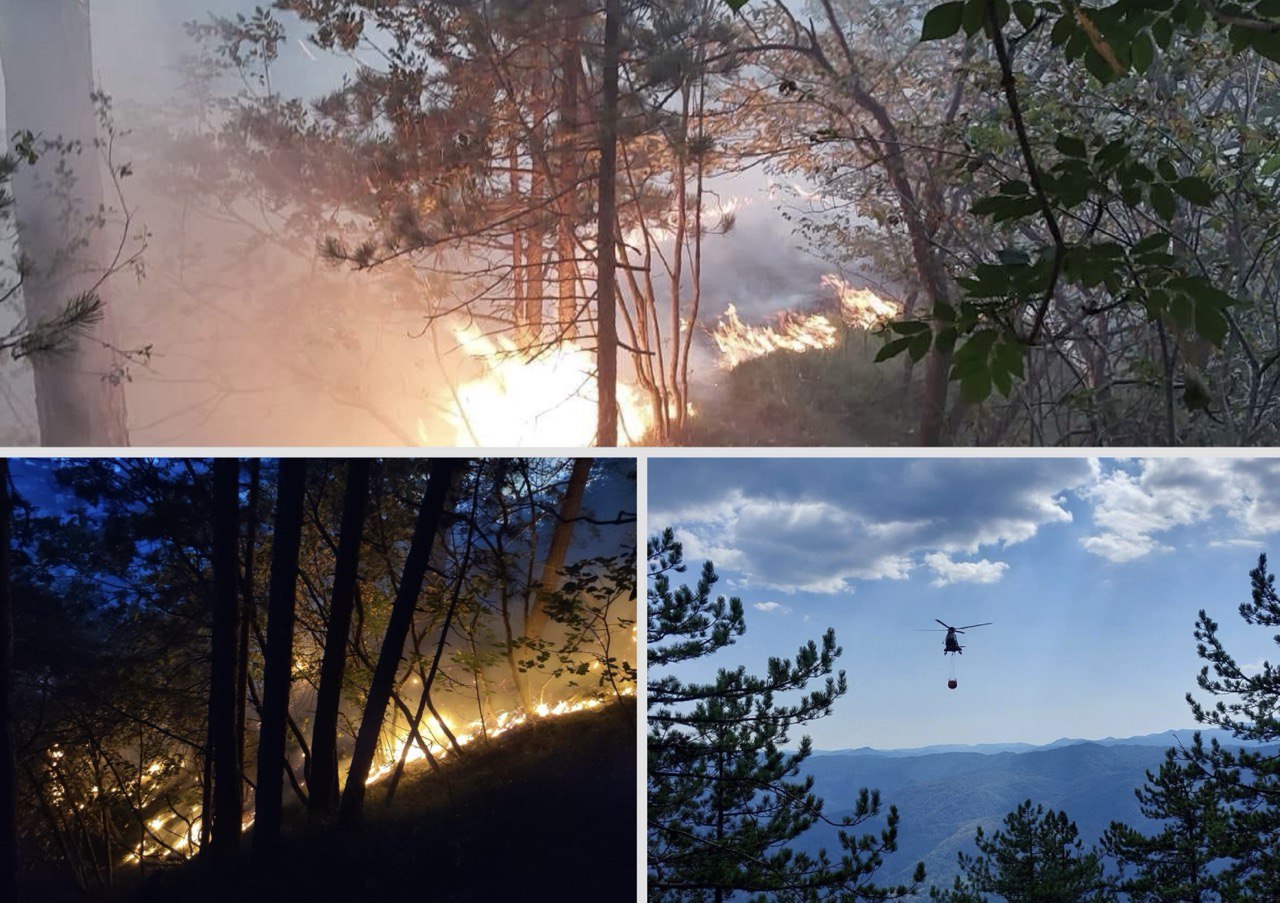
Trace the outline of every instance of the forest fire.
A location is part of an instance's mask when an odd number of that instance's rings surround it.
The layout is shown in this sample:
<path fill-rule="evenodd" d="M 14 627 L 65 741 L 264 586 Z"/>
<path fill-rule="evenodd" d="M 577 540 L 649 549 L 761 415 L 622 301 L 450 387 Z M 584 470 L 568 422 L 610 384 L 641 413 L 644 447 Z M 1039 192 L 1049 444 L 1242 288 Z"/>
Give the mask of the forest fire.
<path fill-rule="evenodd" d="M 22 638 L 41 668 L 24 673 L 21 729 L 33 739 L 23 760 L 21 830 L 49 873 L 73 892 L 124 892 L 152 881 L 186 881 L 185 860 L 273 856 L 283 845 L 321 843 L 292 829 L 304 820 L 327 832 L 375 822 L 365 791 L 403 818 L 435 828 L 427 801 L 445 795 L 459 822 L 487 830 L 486 816 L 463 801 L 468 793 L 487 794 L 493 769 L 529 783 L 540 811 L 544 767 L 554 773 L 583 737 L 599 737 L 616 761 L 603 779 L 591 755 L 575 759 L 582 780 L 602 780 L 628 801 L 634 798 L 634 716 L 606 717 L 617 705 L 633 711 L 636 648 L 634 482 L 625 458 L 460 459 L 433 455 L 428 459 L 74 459 L 46 467 L 17 461 L 15 483 L 43 509 L 62 511 L 67 499 L 49 490 L 59 479 L 114 480 L 122 493 L 84 522 L 83 545 L 100 564 L 89 580 L 43 584 L 47 574 L 68 572 L 55 539 L 66 529 L 59 518 L 32 519 L 21 534 L 23 603 L 51 620 L 37 639 Z M 143 573 L 126 604 L 115 605 L 113 573 Z M 175 582 L 172 562 L 193 547 L 205 563 Z M 137 517 L 145 499 L 167 513 L 161 527 Z M 588 821 L 565 809 L 566 829 Z M 574 526 L 581 518 L 599 522 L 589 531 Z M 548 790 L 547 801 L 560 805 L 565 794 Z M 68 595 L 89 602 L 59 607 Z"/>
<path fill-rule="evenodd" d="M 835 291 L 839 302 L 839 323 L 827 314 L 786 310 L 775 315 L 776 324 L 754 326 L 744 323 L 731 303 L 711 331 L 711 335 L 720 353 L 719 366 L 725 370 L 732 370 L 744 362 L 779 351 L 803 352 L 834 347 L 839 340 L 843 328 L 870 330 L 901 313 L 901 306 L 895 302 L 881 297 L 869 289 L 852 287 L 838 275 L 828 274 L 822 277 L 820 284 Z"/>
<path fill-rule="evenodd" d="M 607 702 L 599 696 L 560 701 L 553 704 L 538 703 L 530 713 L 519 709 L 500 712 L 484 722 L 473 720 L 460 728 L 445 722 L 458 746 L 463 748 L 478 739 L 488 740 L 502 735 L 535 719 L 548 719 L 600 708 Z M 426 750 L 413 738 L 413 732 L 405 728 L 391 731 L 380 746 L 383 751 L 380 765 L 372 771 L 366 781 L 366 785 L 372 786 L 393 772 L 401 761 L 406 765 L 426 760 L 428 751 L 435 760 L 446 758 L 451 753 L 451 745 L 448 741 L 440 742 L 425 723 L 418 726 L 421 738 L 426 742 Z M 621 689 L 620 695 L 627 696 L 635 695 L 631 687 Z"/>
<path fill-rule="evenodd" d="M 901 314 L 903 306 L 892 300 L 883 298 L 869 289 L 852 287 L 846 281 L 836 274 L 826 274 L 820 279 L 823 285 L 834 290 L 839 298 L 841 319 L 847 326 L 863 329 L 872 329 Z"/>
<path fill-rule="evenodd" d="M 453 392 L 453 405 L 447 413 L 456 433 L 452 444 L 462 447 L 507 446 L 593 445 L 597 412 L 594 353 L 567 341 L 533 351 L 524 350 L 508 337 L 484 335 L 474 325 L 454 330 L 462 352 L 483 366 L 485 375 L 462 382 Z M 639 442 L 652 424 L 651 414 L 632 385 L 618 383 L 617 390 L 620 413 L 620 444 Z M 434 444 L 420 424 L 419 433 L 424 444 Z"/>
<path fill-rule="evenodd" d="M 710 333 L 720 352 L 719 364 L 723 370 L 731 370 L 746 361 L 761 357 L 781 350 L 799 352 L 833 347 L 838 342 L 840 330 L 825 314 L 806 314 L 786 310 L 777 316 L 777 325 L 749 326 L 742 321 L 732 303 Z"/>
<path fill-rule="evenodd" d="M 202 827 L 202 806 L 194 802 L 186 812 L 179 812 L 170 802 L 170 812 L 148 818 L 145 823 L 146 834 L 121 860 L 123 864 L 134 865 L 146 860 L 180 860 L 195 857 L 199 852 Z M 486 718 L 483 723 L 478 719 L 456 725 L 446 718 L 445 723 L 459 747 L 466 747 L 478 740 L 488 741 L 534 721 L 554 718 L 602 708 L 608 700 L 598 696 L 562 700 L 552 703 L 538 702 L 529 713 L 521 709 L 505 710 Z M 376 785 L 400 767 L 426 761 L 428 751 L 434 760 L 446 759 L 452 751 L 452 744 L 435 736 L 426 721 L 416 727 L 426 746 L 426 751 L 416 740 L 412 731 L 406 727 L 393 725 L 380 742 L 377 762 L 365 782 L 367 787 Z M 165 762 L 155 761 L 147 766 L 143 776 L 160 774 L 165 768 Z M 244 819 L 242 827 L 246 830 L 252 827 L 254 820 L 251 810 Z M 634 689 L 628 686 L 620 689 L 619 696 L 634 697 Z"/>

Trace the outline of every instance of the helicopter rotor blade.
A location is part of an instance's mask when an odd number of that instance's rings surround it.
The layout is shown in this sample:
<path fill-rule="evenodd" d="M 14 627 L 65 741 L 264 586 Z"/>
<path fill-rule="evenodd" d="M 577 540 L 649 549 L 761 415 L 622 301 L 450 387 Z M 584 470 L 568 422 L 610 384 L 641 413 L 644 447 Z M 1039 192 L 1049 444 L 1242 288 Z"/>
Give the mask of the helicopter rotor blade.
<path fill-rule="evenodd" d="M 935 618 L 935 621 L 940 624 L 945 628 L 949 630 L 952 628 L 944 622 L 939 619 Z"/>
<path fill-rule="evenodd" d="M 962 628 L 955 628 L 959 631 L 970 629 L 983 626 L 990 626 L 995 622 L 983 622 L 983 623 L 971 625 L 967 625 Z"/>

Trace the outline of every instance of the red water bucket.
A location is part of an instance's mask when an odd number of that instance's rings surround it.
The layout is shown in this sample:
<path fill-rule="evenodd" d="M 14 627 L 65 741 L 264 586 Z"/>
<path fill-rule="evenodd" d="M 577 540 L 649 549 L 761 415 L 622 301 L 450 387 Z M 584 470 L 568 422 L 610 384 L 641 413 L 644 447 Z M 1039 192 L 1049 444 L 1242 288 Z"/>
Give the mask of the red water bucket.
<path fill-rule="evenodd" d="M 958 681 L 954 678 L 952 678 L 947 681 L 947 685 L 949 689 L 956 689 L 958 685 Z"/>

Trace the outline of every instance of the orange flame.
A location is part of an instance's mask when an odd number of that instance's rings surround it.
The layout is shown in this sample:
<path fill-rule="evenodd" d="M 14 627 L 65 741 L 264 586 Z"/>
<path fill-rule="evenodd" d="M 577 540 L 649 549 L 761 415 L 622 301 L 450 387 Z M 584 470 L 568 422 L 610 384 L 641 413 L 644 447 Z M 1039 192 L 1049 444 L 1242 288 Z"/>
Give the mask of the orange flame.
<path fill-rule="evenodd" d="M 786 310 L 778 316 L 778 326 L 750 326 L 744 323 L 731 303 L 710 333 L 720 352 L 719 365 L 726 370 L 732 370 L 743 362 L 783 350 L 798 352 L 833 347 L 839 339 L 839 330 L 825 314 L 804 314 Z"/>
<path fill-rule="evenodd" d="M 837 293 L 840 303 L 841 317 L 846 326 L 863 329 L 871 329 L 901 315 L 902 307 L 898 302 L 883 298 L 869 289 L 852 287 L 846 281 L 836 274 L 826 274 L 820 279 L 823 286 L 833 289 Z"/>
<path fill-rule="evenodd" d="M 729 371 L 744 362 L 779 351 L 803 352 L 834 347 L 840 338 L 841 326 L 866 330 L 874 328 L 901 314 L 901 305 L 864 288 L 854 288 L 837 275 L 828 273 L 821 278 L 822 285 L 835 291 L 839 299 L 839 324 L 826 314 L 785 311 L 776 314 L 776 325 L 751 326 L 743 322 L 732 303 L 711 330 L 711 335 L 720 352 L 719 367 Z"/>

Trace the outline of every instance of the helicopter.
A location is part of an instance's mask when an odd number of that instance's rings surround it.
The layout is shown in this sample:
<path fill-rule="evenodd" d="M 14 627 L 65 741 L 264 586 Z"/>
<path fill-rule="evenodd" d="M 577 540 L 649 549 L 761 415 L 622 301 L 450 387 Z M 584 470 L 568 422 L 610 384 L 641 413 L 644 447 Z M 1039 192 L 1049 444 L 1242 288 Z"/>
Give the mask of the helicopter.
<path fill-rule="evenodd" d="M 957 634 L 962 634 L 967 630 L 983 626 L 989 626 L 995 622 L 987 622 L 959 627 L 954 627 L 935 618 L 936 622 L 946 629 L 947 633 L 944 639 L 944 655 L 953 653 L 962 654 L 964 648 L 958 641 Z"/>

